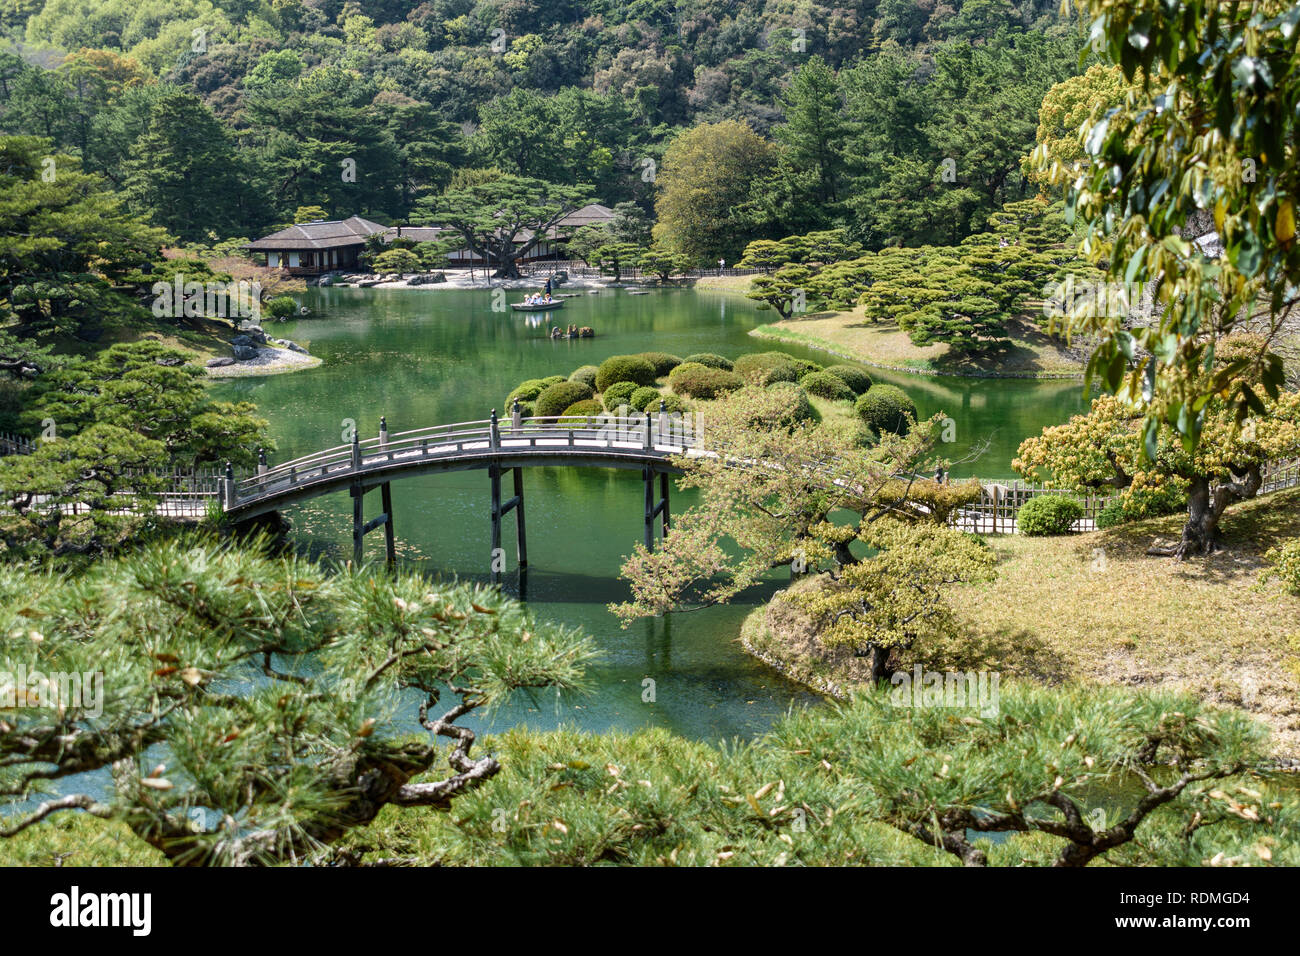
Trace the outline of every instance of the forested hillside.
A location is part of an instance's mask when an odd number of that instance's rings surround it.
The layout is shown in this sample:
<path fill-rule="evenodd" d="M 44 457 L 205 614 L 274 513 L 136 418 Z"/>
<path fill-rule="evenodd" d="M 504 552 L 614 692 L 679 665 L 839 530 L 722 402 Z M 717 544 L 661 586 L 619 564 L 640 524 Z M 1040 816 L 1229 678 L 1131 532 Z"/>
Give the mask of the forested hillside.
<path fill-rule="evenodd" d="M 330 0 L 6 0 L 2 21 L 8 39 L 0 59 L 0 128 L 42 137 L 105 179 L 133 211 L 188 242 L 255 235 L 293 219 L 299 207 L 319 207 L 329 216 L 365 215 L 386 222 L 416 219 L 417 201 L 492 169 L 560 184 L 586 184 L 603 203 L 638 202 L 648 214 L 672 183 L 689 189 L 730 150 L 743 149 L 742 173 L 715 199 L 727 210 L 725 246 L 680 247 L 699 256 L 738 251 L 749 240 L 841 225 L 866 246 L 954 241 L 982 227 L 992 209 L 1027 195 L 1018 160 L 1032 148 L 1042 95 L 1055 83 L 1080 71 L 1081 33 L 1044 0 L 858 0 L 846 3 L 613 0 L 391 0 L 363 4 Z M 757 135 L 752 143 L 730 134 L 724 121 L 742 121 Z M 691 161 L 673 163 L 673 140 Z"/>

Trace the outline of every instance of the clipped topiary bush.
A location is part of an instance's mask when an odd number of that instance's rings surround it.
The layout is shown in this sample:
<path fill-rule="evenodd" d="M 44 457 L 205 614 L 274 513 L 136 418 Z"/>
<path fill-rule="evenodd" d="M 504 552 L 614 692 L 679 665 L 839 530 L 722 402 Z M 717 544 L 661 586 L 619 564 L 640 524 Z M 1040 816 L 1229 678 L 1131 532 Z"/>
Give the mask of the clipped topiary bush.
<path fill-rule="evenodd" d="M 685 358 L 682 364 L 691 363 L 695 363 L 704 365 L 708 367 L 728 371 L 733 371 L 733 365 L 732 361 L 722 356 L 712 353 L 698 353 Z"/>
<path fill-rule="evenodd" d="M 860 418 L 878 434 L 889 432 L 905 434 L 910 428 L 917 415 L 916 406 L 903 390 L 895 386 L 886 384 L 875 384 L 856 400 L 855 409 Z"/>
<path fill-rule="evenodd" d="M 799 380 L 799 384 L 808 394 L 835 401 L 852 401 L 855 397 L 855 393 L 844 380 L 826 371 L 808 373 Z"/>
<path fill-rule="evenodd" d="M 535 416 L 540 417 L 555 417 L 576 402 L 591 398 L 593 393 L 590 387 L 580 382 L 562 381 L 549 386 L 540 393 L 535 402 Z"/>
<path fill-rule="evenodd" d="M 866 392 L 872 385 L 872 380 L 867 372 L 853 366 L 839 364 L 827 367 L 824 371 L 839 378 L 852 390 L 855 395 L 860 395 Z"/>
<path fill-rule="evenodd" d="M 673 391 L 680 395 L 703 400 L 714 399 L 742 387 L 744 382 L 740 376 L 733 372 L 708 367 L 698 363 L 684 363 L 673 370 L 669 377 L 669 384 Z"/>
<path fill-rule="evenodd" d="M 1016 515 L 1017 527 L 1020 533 L 1029 536 L 1051 536 L 1068 534 L 1083 514 L 1083 509 L 1079 502 L 1073 498 L 1060 494 L 1044 494 L 1033 497 L 1020 507 Z"/>
<path fill-rule="evenodd" d="M 632 407 L 640 411 L 644 411 L 653 405 L 656 409 L 660 397 L 660 393 L 657 388 L 649 387 L 640 387 L 633 392 L 628 402 Z"/>
<path fill-rule="evenodd" d="M 591 365 L 584 365 L 575 370 L 569 377 L 570 381 L 580 382 L 590 387 L 595 390 L 598 370 L 597 366 Z"/>
<path fill-rule="evenodd" d="M 786 403 L 786 411 L 780 420 L 780 424 L 793 424 L 797 422 L 818 420 L 819 416 L 809 401 L 807 392 L 797 384 L 785 382 L 779 382 L 767 387 L 769 392 L 780 395 Z"/>
<path fill-rule="evenodd" d="M 649 362 L 654 368 L 657 376 L 664 376 L 670 373 L 673 369 L 684 362 L 679 356 L 668 353 L 651 351 L 639 353 L 639 356 Z"/>
<path fill-rule="evenodd" d="M 611 385 L 621 382 L 632 382 L 639 386 L 653 385 L 657 376 L 653 365 L 645 359 L 635 355 L 622 355 L 609 357 L 599 366 L 596 381 L 596 390 L 604 394 Z"/>
<path fill-rule="evenodd" d="M 680 397 L 674 394 L 661 394 L 660 399 L 663 404 L 665 413 L 683 413 L 689 410 L 689 405 Z M 658 403 L 650 411 L 658 411 Z"/>
<path fill-rule="evenodd" d="M 562 415 L 566 417 L 573 416 L 595 417 L 600 415 L 604 411 L 600 401 L 591 398 L 581 400 L 572 404 L 563 411 Z"/>
<path fill-rule="evenodd" d="M 1095 524 L 1098 529 L 1106 529 L 1126 522 L 1128 519 L 1125 513 L 1123 503 L 1117 500 L 1109 503 L 1097 513 Z"/>
<path fill-rule="evenodd" d="M 1284 590 L 1300 597 L 1300 537 L 1288 541 L 1277 547 L 1271 548 L 1265 555 L 1265 560 L 1272 565 L 1261 574 L 1261 581 L 1265 582 L 1275 579 L 1279 580 Z"/>
<path fill-rule="evenodd" d="M 540 379 L 530 379 L 520 383 L 507 397 L 505 404 L 507 411 L 517 397 L 521 402 L 533 402 L 549 384 Z"/>
<path fill-rule="evenodd" d="M 296 302 L 291 296 L 280 296 L 271 299 L 263 309 L 270 318 L 278 318 L 290 316 L 296 312 L 298 307 Z"/>
<path fill-rule="evenodd" d="M 543 378 L 526 380 L 518 385 L 507 397 L 506 404 L 507 409 L 516 397 L 522 402 L 527 401 L 535 401 L 542 391 L 551 385 L 566 381 L 565 376 L 555 375 Z"/>
<path fill-rule="evenodd" d="M 618 382 L 604 390 L 602 397 L 606 410 L 616 411 L 619 406 L 630 404 L 630 399 L 632 395 L 640 386 L 632 382 Z"/>
<path fill-rule="evenodd" d="M 733 368 L 735 372 L 752 381 L 765 385 L 778 381 L 797 382 L 802 376 L 811 372 L 823 370 L 820 365 L 806 360 L 798 359 L 783 352 L 770 351 L 743 355 L 735 360 Z"/>

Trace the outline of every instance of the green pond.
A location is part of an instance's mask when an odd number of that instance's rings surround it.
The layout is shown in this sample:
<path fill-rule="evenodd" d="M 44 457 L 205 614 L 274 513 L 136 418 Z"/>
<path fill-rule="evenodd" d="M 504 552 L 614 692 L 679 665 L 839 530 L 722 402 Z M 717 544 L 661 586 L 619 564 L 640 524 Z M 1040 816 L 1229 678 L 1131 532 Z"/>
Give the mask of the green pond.
<path fill-rule="evenodd" d="M 636 297 L 616 289 L 570 299 L 563 310 L 541 316 L 492 311 L 492 291 L 326 289 L 310 289 L 303 300 L 313 316 L 275 324 L 271 334 L 304 342 L 325 364 L 315 369 L 283 375 L 222 381 L 213 386 L 214 397 L 257 402 L 279 446 L 272 461 L 297 457 L 341 443 L 345 419 L 354 419 L 363 437 L 375 433 L 382 414 L 392 431 L 485 418 L 520 380 L 564 373 L 614 354 L 654 350 L 683 355 L 707 350 L 729 356 L 778 347 L 747 333 L 774 317 L 740 296 L 667 289 Z M 742 619 L 789 576 L 780 575 L 730 607 L 678 614 L 621 628 L 605 606 L 629 593 L 617 574 L 623 558 L 643 535 L 643 486 L 636 471 L 538 468 L 524 472 L 530 566 L 522 580 L 514 567 L 513 522 L 503 523 L 503 546 L 511 560 L 502 587 L 526 599 L 539 617 L 582 628 L 598 641 L 604 656 L 592 673 L 594 693 L 573 702 L 524 697 L 497 714 L 487 729 L 525 722 L 537 728 L 568 724 L 594 731 L 661 725 L 688 737 L 713 741 L 758 734 L 791 706 L 817 699 L 748 656 L 736 643 Z M 954 475 L 1010 476 L 1009 463 L 1021 439 L 1083 408 L 1079 383 L 925 377 L 869 370 L 874 379 L 900 385 L 912 395 L 923 417 L 942 411 L 954 420 L 956 440 L 944 452 L 954 459 L 987 440 L 988 450 L 979 462 L 954 469 Z M 407 565 L 443 579 L 486 581 L 489 562 L 489 487 L 487 473 L 473 471 L 401 480 L 392 487 L 399 555 Z M 351 550 L 351 500 L 341 492 L 289 510 L 295 542 L 314 554 L 345 559 Z M 593 339 L 551 341 L 546 332 L 551 323 L 593 326 Z M 828 365 L 839 360 L 809 349 L 780 345 L 781 350 Z M 382 533 L 368 535 L 367 555 L 382 554 Z M 693 501 L 686 493 L 676 493 L 672 510 L 679 512 Z M 654 702 L 642 702 L 645 678 L 654 680 Z M 366 501 L 368 517 L 380 510 L 377 493 Z"/>

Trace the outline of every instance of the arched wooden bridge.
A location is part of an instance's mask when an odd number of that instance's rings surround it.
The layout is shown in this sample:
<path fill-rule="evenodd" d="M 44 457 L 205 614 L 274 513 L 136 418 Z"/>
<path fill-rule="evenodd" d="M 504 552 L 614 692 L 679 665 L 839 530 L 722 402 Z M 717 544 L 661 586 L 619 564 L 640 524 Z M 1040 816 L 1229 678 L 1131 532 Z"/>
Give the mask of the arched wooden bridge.
<path fill-rule="evenodd" d="M 494 409 L 489 419 L 389 433 L 385 419 L 381 419 L 378 437 L 363 440 L 355 434 L 351 442 L 271 467 L 262 455 L 256 474 L 238 481 L 228 465 L 219 496 L 226 516 L 239 522 L 346 488 L 353 498 L 353 559 L 360 561 L 365 533 L 384 527 L 387 559 L 395 561 L 395 549 L 391 482 L 404 477 L 473 469 L 488 470 L 490 478 L 491 551 L 494 573 L 500 571 L 501 518 L 514 510 L 517 524 L 517 558 L 521 568 L 527 565 L 522 468 L 530 466 L 572 466 L 640 470 L 645 484 L 645 544 L 653 548 L 655 520 L 660 518 L 663 535 L 669 532 L 669 475 L 681 471 L 671 463 L 671 456 L 704 454 L 697 417 L 661 411 L 642 415 L 524 419 L 516 412 L 510 419 L 498 420 Z M 381 493 L 381 513 L 368 521 L 364 518 L 364 494 L 377 487 Z M 512 472 L 513 497 L 502 501 L 501 477 L 508 470 Z M 658 501 L 653 486 L 658 477 Z"/>

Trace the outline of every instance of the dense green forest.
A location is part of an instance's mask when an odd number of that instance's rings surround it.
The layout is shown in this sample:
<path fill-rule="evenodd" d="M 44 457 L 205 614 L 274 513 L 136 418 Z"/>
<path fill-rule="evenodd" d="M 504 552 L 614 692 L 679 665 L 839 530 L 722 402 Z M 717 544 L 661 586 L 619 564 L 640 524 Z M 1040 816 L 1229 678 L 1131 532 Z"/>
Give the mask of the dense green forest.
<path fill-rule="evenodd" d="M 677 241 L 678 250 L 702 258 L 738 254 L 750 240 L 841 226 L 866 246 L 953 242 L 983 228 L 991 211 L 1038 192 L 1023 176 L 1020 159 L 1033 147 L 1042 97 L 1054 84 L 1081 71 L 1082 30 L 1043 0 L 858 0 L 846 4 L 645 0 L 629 3 L 522 0 L 394 0 L 365 4 L 327 0 L 143 0 L 7 0 L 0 21 L 8 39 L 0 59 L 0 129 L 49 139 L 125 198 L 129 209 L 189 243 L 253 235 L 293 220 L 298 207 L 320 207 L 329 216 L 360 214 L 385 222 L 421 220 L 420 200 L 481 178 L 483 168 L 588 188 L 606 205 L 635 201 L 648 213 L 674 188 L 712 187 L 693 180 L 713 167 L 739 171 L 715 188 L 714 205 L 726 210 L 724 236 Z M 751 128 L 752 140 L 727 134 L 737 121 Z M 691 232 L 671 220 L 660 231 Z"/>

